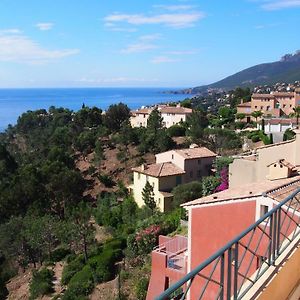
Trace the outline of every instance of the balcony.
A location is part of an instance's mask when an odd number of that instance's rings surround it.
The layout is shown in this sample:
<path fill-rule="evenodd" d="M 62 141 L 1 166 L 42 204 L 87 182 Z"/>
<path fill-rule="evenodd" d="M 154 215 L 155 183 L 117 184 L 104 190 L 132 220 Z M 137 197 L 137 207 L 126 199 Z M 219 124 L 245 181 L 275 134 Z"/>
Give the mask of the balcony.
<path fill-rule="evenodd" d="M 166 264 L 168 269 L 176 270 L 177 271 L 182 273 L 186 273 L 187 253 L 187 246 L 188 242 L 186 237 L 178 235 L 160 244 L 152 251 L 154 252 L 166 255 Z"/>
<path fill-rule="evenodd" d="M 300 188 L 263 216 L 234 239 L 170 287 L 166 291 L 155 297 L 156 300 L 185 299 L 203 299 L 207 300 L 214 299 L 226 300 L 237 299 L 251 299 L 268 300 L 295 299 L 295 293 L 299 293 L 300 271 Z"/>

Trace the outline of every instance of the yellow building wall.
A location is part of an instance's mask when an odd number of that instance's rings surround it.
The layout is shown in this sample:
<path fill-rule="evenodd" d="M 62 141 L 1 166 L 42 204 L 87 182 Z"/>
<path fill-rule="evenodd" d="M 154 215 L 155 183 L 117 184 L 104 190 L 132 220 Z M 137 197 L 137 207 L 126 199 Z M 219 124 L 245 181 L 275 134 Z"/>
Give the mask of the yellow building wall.
<path fill-rule="evenodd" d="M 264 290 L 261 295 L 256 299 L 260 300 L 277 300 L 288 299 L 288 297 L 295 287 L 299 284 L 300 276 L 300 248 L 297 248 L 294 254 L 289 258 L 285 264 L 281 269 Z"/>

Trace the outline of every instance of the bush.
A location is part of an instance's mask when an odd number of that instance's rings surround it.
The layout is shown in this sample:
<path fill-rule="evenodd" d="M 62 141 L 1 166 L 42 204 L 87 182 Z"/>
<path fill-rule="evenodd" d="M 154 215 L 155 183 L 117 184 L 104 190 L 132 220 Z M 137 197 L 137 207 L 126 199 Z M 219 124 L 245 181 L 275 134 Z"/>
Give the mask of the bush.
<path fill-rule="evenodd" d="M 74 299 L 70 297 L 76 294 L 77 298 L 79 296 L 86 296 L 90 294 L 94 287 L 94 283 L 93 272 L 90 266 L 86 265 L 83 269 L 75 274 L 71 279 L 69 283 L 68 288 L 64 296 L 63 297 L 64 300 L 69 299 Z"/>
<path fill-rule="evenodd" d="M 260 139 L 259 135 L 253 135 L 251 138 L 252 142 L 255 143 L 259 141 L 260 141 Z"/>
<path fill-rule="evenodd" d="M 54 250 L 51 255 L 51 258 L 53 262 L 57 262 L 63 260 L 65 257 L 71 253 L 69 249 L 65 248 L 58 248 Z"/>
<path fill-rule="evenodd" d="M 135 292 L 137 299 L 142 300 L 146 299 L 149 282 L 149 279 L 145 277 L 140 279 L 139 280 L 135 287 Z"/>
<path fill-rule="evenodd" d="M 168 135 L 172 137 L 185 136 L 186 129 L 183 126 L 179 125 L 174 125 L 170 127 L 167 129 Z"/>
<path fill-rule="evenodd" d="M 69 264 L 65 267 L 64 268 L 62 274 L 62 284 L 68 284 L 68 283 L 71 279 L 77 272 L 81 271 L 84 266 L 84 259 L 83 255 L 81 255 L 69 262 Z"/>
<path fill-rule="evenodd" d="M 180 204 L 199 198 L 202 196 L 202 183 L 198 181 L 194 181 L 189 183 L 180 185 L 176 187 L 172 190 L 172 192 L 174 196 L 172 206 L 175 208 L 180 206 Z"/>
<path fill-rule="evenodd" d="M 116 184 L 115 183 L 112 178 L 111 178 L 107 175 L 99 175 L 98 178 L 102 184 L 103 183 L 105 186 L 106 187 L 110 188 L 112 187 Z"/>
<path fill-rule="evenodd" d="M 45 268 L 39 271 L 34 271 L 33 274 L 32 281 L 31 281 L 29 289 L 30 293 L 30 298 L 31 300 L 35 299 L 40 296 L 52 293 L 53 291 L 53 280 L 54 272 L 51 270 Z"/>

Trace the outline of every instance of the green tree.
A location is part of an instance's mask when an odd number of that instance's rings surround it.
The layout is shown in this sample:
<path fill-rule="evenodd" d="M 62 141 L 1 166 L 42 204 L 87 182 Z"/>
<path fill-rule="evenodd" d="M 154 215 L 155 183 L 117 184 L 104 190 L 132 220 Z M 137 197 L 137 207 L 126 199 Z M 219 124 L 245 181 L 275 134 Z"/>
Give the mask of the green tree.
<path fill-rule="evenodd" d="M 156 203 L 154 197 L 153 186 L 147 181 L 144 188 L 143 189 L 142 194 L 142 198 L 146 206 L 151 209 L 152 213 L 153 214 L 156 207 Z"/>
<path fill-rule="evenodd" d="M 295 117 L 296 117 L 296 122 L 298 126 L 299 124 L 300 110 L 300 106 L 296 106 L 298 107 L 293 108 Z"/>
<path fill-rule="evenodd" d="M 192 142 L 199 144 L 203 144 L 201 143 L 203 136 L 203 129 L 207 127 L 208 125 L 208 119 L 206 113 L 202 110 L 195 110 L 187 119 L 187 125 L 188 129 L 187 131 L 187 135 L 191 138 Z"/>
<path fill-rule="evenodd" d="M 121 127 L 124 122 L 129 120 L 130 116 L 130 110 L 126 104 L 120 103 L 118 104 L 114 104 L 109 106 L 108 110 L 106 112 L 104 120 L 105 124 L 111 132 L 119 131 Z"/>
<path fill-rule="evenodd" d="M 172 206 L 175 208 L 179 207 L 181 204 L 202 197 L 202 183 L 199 181 L 195 181 L 189 183 L 180 185 L 176 187 L 172 190 L 172 192 L 174 196 Z"/>
<path fill-rule="evenodd" d="M 215 192 L 216 188 L 220 185 L 221 182 L 219 178 L 212 176 L 206 176 L 208 177 L 204 177 L 202 181 L 202 188 L 203 196 L 207 196 Z"/>
<path fill-rule="evenodd" d="M 259 118 L 264 115 L 263 114 L 261 111 L 255 111 L 250 114 L 256 119 L 256 124 L 258 120 L 258 118 Z"/>
<path fill-rule="evenodd" d="M 92 209 L 88 204 L 84 202 L 80 202 L 77 206 L 69 209 L 68 216 L 68 220 L 70 223 L 70 231 L 68 232 L 69 236 L 68 238 L 72 243 L 76 244 L 77 248 L 82 252 L 86 263 L 88 259 L 88 248 L 91 243 L 94 239 L 94 234 L 95 228 L 91 223 Z"/>
<path fill-rule="evenodd" d="M 241 120 L 245 118 L 246 116 L 246 114 L 242 113 L 238 113 L 237 112 L 236 117 L 237 120 Z"/>
<path fill-rule="evenodd" d="M 150 114 L 147 123 L 147 130 L 148 134 L 151 134 L 155 136 L 155 138 L 159 130 L 163 128 L 163 119 L 160 112 L 156 107 Z"/>

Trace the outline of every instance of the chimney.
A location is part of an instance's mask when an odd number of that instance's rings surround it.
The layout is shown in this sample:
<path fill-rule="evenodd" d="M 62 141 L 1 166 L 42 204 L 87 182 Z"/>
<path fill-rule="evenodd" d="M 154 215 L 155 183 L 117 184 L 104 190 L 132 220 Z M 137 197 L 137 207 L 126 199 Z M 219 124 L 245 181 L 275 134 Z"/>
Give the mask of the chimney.
<path fill-rule="evenodd" d="M 175 106 L 178 108 L 182 107 L 181 106 L 181 104 L 179 103 Z"/>
<path fill-rule="evenodd" d="M 143 171 L 147 168 L 147 164 L 142 164 L 141 167 L 142 172 Z"/>

